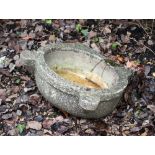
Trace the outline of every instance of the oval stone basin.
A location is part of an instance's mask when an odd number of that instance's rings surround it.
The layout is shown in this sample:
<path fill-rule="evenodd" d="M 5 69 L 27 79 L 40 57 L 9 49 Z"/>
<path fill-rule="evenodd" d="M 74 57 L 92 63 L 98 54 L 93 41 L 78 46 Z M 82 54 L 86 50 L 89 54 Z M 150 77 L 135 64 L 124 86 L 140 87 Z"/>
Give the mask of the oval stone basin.
<path fill-rule="evenodd" d="M 81 44 L 51 44 L 34 51 L 23 51 L 21 54 L 21 59 L 25 66 L 29 66 L 30 68 L 34 68 L 34 72 L 37 86 L 43 96 L 53 105 L 60 109 L 78 117 L 91 118 L 99 118 L 105 116 L 111 112 L 112 112 L 118 103 L 124 90 L 128 83 L 128 76 L 132 73 L 123 67 L 117 67 L 110 65 L 112 64 L 107 63 L 106 58 L 100 55 L 90 48 L 85 46 Z"/>

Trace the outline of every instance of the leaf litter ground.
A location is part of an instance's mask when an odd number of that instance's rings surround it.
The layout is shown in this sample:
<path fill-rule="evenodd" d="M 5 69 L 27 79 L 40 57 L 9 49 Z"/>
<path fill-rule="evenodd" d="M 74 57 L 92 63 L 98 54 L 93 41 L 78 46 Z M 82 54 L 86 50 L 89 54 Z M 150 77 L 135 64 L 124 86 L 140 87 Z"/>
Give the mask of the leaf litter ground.
<path fill-rule="evenodd" d="M 49 20 L 0 20 L 0 135 L 27 135 L 31 136 L 42 135 L 114 135 L 155 135 L 155 54 L 155 44 L 154 25 L 148 28 L 145 23 L 151 21 L 133 20 Z M 79 118 L 72 116 L 65 112 L 61 111 L 54 107 L 42 97 L 36 85 L 33 75 L 26 70 L 19 62 L 19 56 L 22 51 L 26 49 L 31 50 L 37 50 L 40 46 L 44 46 L 49 43 L 60 43 L 60 42 L 64 43 L 68 42 L 72 43 L 79 42 L 84 44 L 92 48 L 116 63 L 124 65 L 124 66 L 133 70 L 134 74 L 131 78 L 118 107 L 111 114 L 104 118 L 93 120 Z"/>

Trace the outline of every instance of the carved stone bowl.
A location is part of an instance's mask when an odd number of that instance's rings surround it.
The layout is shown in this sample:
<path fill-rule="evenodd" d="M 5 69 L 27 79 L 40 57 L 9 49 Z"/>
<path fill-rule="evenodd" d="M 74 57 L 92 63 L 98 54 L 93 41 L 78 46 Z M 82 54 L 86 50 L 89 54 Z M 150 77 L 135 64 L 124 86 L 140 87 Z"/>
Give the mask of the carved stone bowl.
<path fill-rule="evenodd" d="M 51 44 L 41 48 L 36 51 L 23 51 L 21 54 L 21 62 L 26 66 L 28 66 L 34 69 L 35 80 L 39 90 L 44 97 L 53 105 L 58 108 L 71 114 L 79 117 L 88 118 L 99 118 L 107 115 L 113 111 L 117 104 L 118 104 L 123 92 L 126 87 L 128 83 L 128 78 L 131 74 L 131 72 L 123 67 L 113 66 L 108 63 L 105 58 L 97 53 L 92 49 L 81 44 L 67 44 Z M 95 66 L 96 66 L 92 72 L 100 77 L 106 84 L 108 88 L 99 89 L 89 88 L 83 87 L 65 79 L 57 74 L 52 68 L 57 65 L 66 68 L 77 69 L 85 73 L 91 70 Z"/>

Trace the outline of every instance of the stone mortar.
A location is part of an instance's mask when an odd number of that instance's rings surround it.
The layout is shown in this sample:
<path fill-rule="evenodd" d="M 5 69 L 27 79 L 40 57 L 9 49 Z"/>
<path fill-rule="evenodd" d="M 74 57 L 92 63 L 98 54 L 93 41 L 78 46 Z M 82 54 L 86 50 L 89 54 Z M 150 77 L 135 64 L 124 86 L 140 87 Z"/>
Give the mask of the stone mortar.
<path fill-rule="evenodd" d="M 44 97 L 53 105 L 60 109 L 69 113 L 76 116 L 86 118 L 99 118 L 107 115 L 112 112 L 119 102 L 123 92 L 126 87 L 128 83 L 128 78 L 131 74 L 131 71 L 126 69 L 123 67 L 116 67 L 112 66 L 106 62 L 106 58 L 101 55 L 97 53 L 92 49 L 82 44 L 73 44 L 50 44 L 44 47 L 39 48 L 37 51 L 29 51 L 27 50 L 22 52 L 20 58 L 23 65 L 33 68 L 36 82 L 39 90 Z M 88 89 L 84 87 L 76 85 L 73 83 L 64 79 L 57 74 L 51 70 L 51 65 L 54 65 L 56 63 L 64 65 L 68 67 L 69 66 L 77 67 L 78 66 L 85 70 L 90 70 L 94 64 L 103 59 L 102 63 L 97 66 L 96 73 L 100 74 L 104 67 L 104 75 L 105 81 L 108 85 L 108 89 Z"/>

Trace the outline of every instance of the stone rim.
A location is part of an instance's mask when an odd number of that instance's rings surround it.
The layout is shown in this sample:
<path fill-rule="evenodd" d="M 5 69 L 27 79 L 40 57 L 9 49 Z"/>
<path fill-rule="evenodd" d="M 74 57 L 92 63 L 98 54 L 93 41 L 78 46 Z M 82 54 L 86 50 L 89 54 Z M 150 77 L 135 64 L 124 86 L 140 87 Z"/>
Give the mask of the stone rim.
<path fill-rule="evenodd" d="M 90 89 L 89 92 L 86 88 L 76 85 L 72 84 L 71 82 L 66 80 L 59 76 L 53 71 L 52 72 L 45 60 L 44 55 L 50 50 L 62 50 L 66 49 L 73 50 L 78 50 L 81 52 L 83 52 L 89 54 L 89 53 L 95 55 L 100 58 L 104 58 L 104 57 L 100 55 L 93 50 L 81 44 L 76 44 L 70 43 L 64 44 L 50 44 L 44 47 L 39 48 L 37 52 L 37 56 L 35 62 L 35 68 L 36 70 L 43 79 L 45 79 L 42 74 L 47 75 L 46 79 L 48 83 L 61 91 L 68 94 L 80 97 L 80 93 L 83 93 L 87 95 L 96 95 L 100 97 L 101 99 L 101 101 L 105 101 L 111 99 L 111 98 L 119 96 L 120 94 L 128 84 L 128 70 L 127 70 L 123 67 L 117 67 L 108 66 L 114 68 L 116 72 L 119 76 L 118 83 L 111 89 L 100 89 L 102 90 Z"/>

